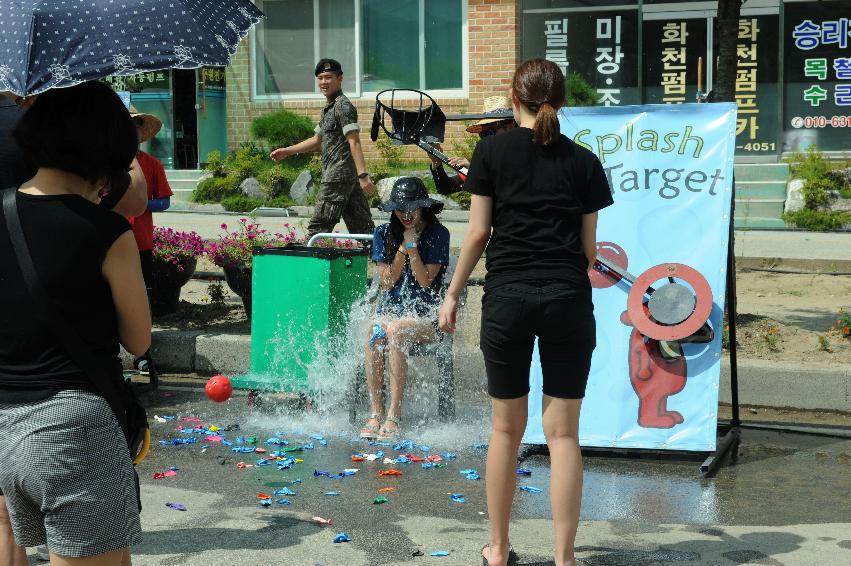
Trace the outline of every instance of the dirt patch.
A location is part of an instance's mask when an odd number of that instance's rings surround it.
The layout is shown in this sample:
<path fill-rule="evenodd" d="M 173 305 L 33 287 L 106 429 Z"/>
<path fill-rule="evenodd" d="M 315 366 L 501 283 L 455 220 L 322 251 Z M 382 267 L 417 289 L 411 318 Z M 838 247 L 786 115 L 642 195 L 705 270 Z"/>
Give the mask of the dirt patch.
<path fill-rule="evenodd" d="M 250 334 L 250 322 L 246 315 L 241 299 L 229 291 L 226 283 L 221 282 L 222 290 L 224 294 L 222 303 L 217 304 L 211 300 L 210 281 L 192 280 L 181 290 L 181 301 L 177 312 L 167 315 L 155 317 L 153 323 L 155 328 L 181 330 L 207 330 L 240 334 Z"/>
<path fill-rule="evenodd" d="M 847 363 L 851 362 L 851 340 L 826 332 L 817 332 L 789 324 L 785 324 L 769 317 L 744 313 L 737 316 L 737 353 L 739 357 L 772 361 L 783 361 L 828 363 L 832 362 Z"/>

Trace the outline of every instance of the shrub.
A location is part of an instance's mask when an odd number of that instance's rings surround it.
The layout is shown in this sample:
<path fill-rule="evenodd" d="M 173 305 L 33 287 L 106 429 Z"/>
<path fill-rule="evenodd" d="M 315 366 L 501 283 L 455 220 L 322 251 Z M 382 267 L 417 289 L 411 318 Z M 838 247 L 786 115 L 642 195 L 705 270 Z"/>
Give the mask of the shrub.
<path fill-rule="evenodd" d="M 266 206 L 278 208 L 287 208 L 295 205 L 295 203 L 288 194 L 281 194 L 269 200 L 266 204 Z"/>
<path fill-rule="evenodd" d="M 450 198 L 459 204 L 464 210 L 469 210 L 471 202 L 471 193 L 462 191 L 450 195 Z"/>
<path fill-rule="evenodd" d="M 478 136 L 470 134 L 465 132 L 461 140 L 453 143 L 452 148 L 452 155 L 463 157 L 469 161 L 472 157 L 472 155 L 479 140 Z"/>
<path fill-rule="evenodd" d="M 238 194 L 240 180 L 233 176 L 226 177 L 212 177 L 202 180 L 197 186 L 192 195 L 192 201 L 198 203 L 218 203 L 225 197 Z"/>
<path fill-rule="evenodd" d="M 405 146 L 401 145 L 393 144 L 391 140 L 386 134 L 382 132 L 375 143 L 380 154 L 384 160 L 388 168 L 398 168 L 402 166 L 402 158 L 405 153 Z"/>
<path fill-rule="evenodd" d="M 828 207 L 830 203 L 830 196 L 828 191 L 832 189 L 833 185 L 829 179 L 823 178 L 815 178 L 806 180 L 804 185 L 801 190 L 805 208 L 811 210 L 820 210 Z"/>
<path fill-rule="evenodd" d="M 314 125 L 310 119 L 286 110 L 280 110 L 273 113 L 258 117 L 252 122 L 251 131 L 252 136 L 267 143 L 270 148 L 277 148 L 289 146 L 311 137 L 314 135 Z"/>
<path fill-rule="evenodd" d="M 250 197 L 240 194 L 226 196 L 221 199 L 221 204 L 227 212 L 249 212 L 259 207 L 264 206 L 266 200 L 259 198 Z"/>
<path fill-rule="evenodd" d="M 249 177 L 254 176 L 261 170 L 263 162 L 266 158 L 265 152 L 260 151 L 257 146 L 249 142 L 241 146 L 233 155 L 228 157 L 224 163 L 224 168 L 227 174 L 238 177 L 240 182 Z"/>
<path fill-rule="evenodd" d="M 565 80 L 566 100 L 565 104 L 570 107 L 587 106 L 593 106 L 598 105 L 600 101 L 600 97 L 596 90 L 577 72 L 571 72 Z"/>
<path fill-rule="evenodd" d="M 820 179 L 828 176 L 831 170 L 830 164 L 817 149 L 815 144 L 809 146 L 805 152 L 796 152 L 787 160 L 791 166 L 791 173 L 793 178 L 800 178 L 806 181 Z"/>
<path fill-rule="evenodd" d="M 311 173 L 313 180 L 317 185 L 321 182 L 322 172 L 322 158 L 321 154 L 317 153 L 312 155 L 311 155 L 308 163 L 307 168 Z"/>
<path fill-rule="evenodd" d="M 288 194 L 289 190 L 299 173 L 298 170 L 284 166 L 274 165 L 257 174 L 257 178 L 261 186 L 263 193 L 269 198 L 283 194 Z M 279 184 L 281 190 L 277 191 L 276 188 Z"/>
<path fill-rule="evenodd" d="M 227 173 L 225 170 L 225 163 L 221 156 L 220 150 L 214 150 L 209 153 L 207 157 L 207 163 L 204 170 L 211 172 L 214 176 L 225 177 Z"/>
<path fill-rule="evenodd" d="M 163 263 L 170 263 L 176 266 L 179 271 L 183 271 L 182 262 L 195 258 L 204 253 L 204 241 L 195 231 L 188 232 L 176 231 L 171 228 L 155 227 L 154 233 L 152 253 L 154 260 Z"/>
<path fill-rule="evenodd" d="M 851 223 L 851 213 L 838 211 L 813 210 L 805 208 L 795 212 L 788 212 L 783 214 L 782 219 L 786 222 L 806 230 L 817 231 L 834 231 L 842 228 L 844 224 Z"/>
<path fill-rule="evenodd" d="M 208 243 L 206 252 L 212 262 L 219 267 L 252 267 L 252 247 L 257 246 L 261 247 L 282 246 L 301 243 L 303 239 L 298 236 L 293 226 L 288 223 L 284 224 L 284 232 L 271 233 L 266 229 L 262 228 L 259 223 L 249 222 L 248 218 L 240 218 L 236 230 L 228 232 L 228 224 L 221 224 L 221 229 L 226 233 L 217 239 Z"/>

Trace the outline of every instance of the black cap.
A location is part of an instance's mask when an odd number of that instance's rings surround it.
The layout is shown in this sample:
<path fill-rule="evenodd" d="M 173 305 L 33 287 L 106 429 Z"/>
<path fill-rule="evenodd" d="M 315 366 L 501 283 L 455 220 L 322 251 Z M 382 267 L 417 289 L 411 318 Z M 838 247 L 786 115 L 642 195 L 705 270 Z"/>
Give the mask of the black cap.
<path fill-rule="evenodd" d="M 338 61 L 328 58 L 322 58 L 317 64 L 315 68 L 315 76 L 317 76 L 321 73 L 326 72 L 331 72 L 340 75 L 343 73 L 341 65 Z"/>
<path fill-rule="evenodd" d="M 406 176 L 398 179 L 394 182 L 389 200 L 379 205 L 379 209 L 385 212 L 390 212 L 397 210 L 408 213 L 412 212 L 418 208 L 430 209 L 434 214 L 440 213 L 444 206 L 442 202 L 436 200 L 429 197 L 427 190 L 423 182 L 420 178 L 411 176 Z"/>

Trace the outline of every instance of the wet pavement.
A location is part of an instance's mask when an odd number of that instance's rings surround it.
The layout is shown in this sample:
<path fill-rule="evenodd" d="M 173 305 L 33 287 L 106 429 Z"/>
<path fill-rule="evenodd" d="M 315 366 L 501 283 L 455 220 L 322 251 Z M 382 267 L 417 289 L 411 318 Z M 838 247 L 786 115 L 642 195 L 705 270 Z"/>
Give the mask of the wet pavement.
<path fill-rule="evenodd" d="M 459 407 L 460 422 L 442 426 L 425 408 L 410 434 L 417 448 L 403 451 L 422 456 L 450 451 L 458 455 L 442 468 L 425 469 L 418 463 L 351 462 L 351 454 L 383 451 L 393 459 L 399 452 L 357 440 L 341 406 L 329 414 L 289 412 L 282 405 L 268 402 L 252 410 L 240 394 L 221 406 L 209 402 L 198 388 L 163 388 L 148 397 L 151 414 L 200 418 L 202 426 L 238 424 L 239 429 L 222 433 L 227 440 L 255 435 L 259 446 L 270 451 L 312 443 L 316 447 L 290 454 L 305 461 L 288 470 L 255 464 L 264 454 L 241 454 L 196 434 L 197 444 L 160 446 L 157 441 L 191 436 L 173 430 L 179 425 L 190 427 L 199 423 L 174 421 L 153 423 L 154 445 L 148 458 L 138 468 L 142 488 L 144 541 L 132 549 L 136 565 L 286 564 L 299 565 L 481 564 L 478 552 L 487 539 L 484 479 L 470 481 L 458 471 L 473 468 L 483 476 L 486 450 L 472 446 L 486 441 L 488 421 L 484 406 Z M 586 457 L 584 496 L 577 551 L 590 564 L 851 564 L 851 440 L 745 429 L 737 458 L 711 479 L 702 479 L 697 471 L 703 455 L 674 459 L 643 454 L 632 457 L 594 453 Z M 542 493 L 516 492 L 511 539 L 521 556 L 521 564 L 551 564 L 552 539 L 548 495 L 548 457 L 537 454 L 522 463 L 533 472 L 517 483 L 542 488 Z M 288 505 L 261 506 L 256 495 L 289 487 Z M 313 475 L 316 470 L 337 474 L 348 468 L 359 468 L 357 474 L 339 479 Z M 310 522 L 314 515 L 332 519 L 333 526 L 317 526 Z M 178 467 L 176 476 L 153 480 L 152 474 Z M 277 434 L 290 445 L 272 447 L 264 442 Z M 379 476 L 377 471 L 393 467 L 403 472 L 401 476 Z M 345 531 L 352 542 L 333 544 L 334 536 Z M 463 493 L 466 503 L 452 502 L 451 493 Z M 169 501 L 187 506 L 184 512 L 165 506 Z M 389 498 L 387 504 L 372 503 L 380 494 Z M 448 557 L 429 556 L 434 551 L 449 551 Z M 238 468 L 240 460 L 255 467 Z M 322 434 L 328 446 L 312 436 Z"/>

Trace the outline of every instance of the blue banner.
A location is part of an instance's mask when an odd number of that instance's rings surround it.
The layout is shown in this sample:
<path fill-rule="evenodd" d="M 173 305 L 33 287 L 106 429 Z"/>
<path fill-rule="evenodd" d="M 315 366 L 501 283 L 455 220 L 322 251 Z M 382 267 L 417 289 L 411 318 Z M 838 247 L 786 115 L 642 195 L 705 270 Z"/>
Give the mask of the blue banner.
<path fill-rule="evenodd" d="M 697 451 L 715 450 L 723 316 L 735 146 L 736 106 L 731 103 L 607 107 L 571 108 L 560 111 L 561 133 L 594 152 L 601 160 L 613 193 L 614 205 L 600 212 L 597 234 L 599 256 L 635 277 L 635 282 L 594 274 L 592 280 L 598 339 L 580 419 L 580 442 L 582 446 Z M 536 346 L 532 367 L 529 418 L 524 443 L 545 443 L 541 419 L 541 368 Z M 679 324 L 662 325 L 651 315 L 653 294 L 682 306 L 685 290 L 694 298 L 693 315 Z M 709 318 L 698 332 L 692 327 L 703 312 Z M 649 338 L 647 334 L 664 334 L 663 338 Z"/>

